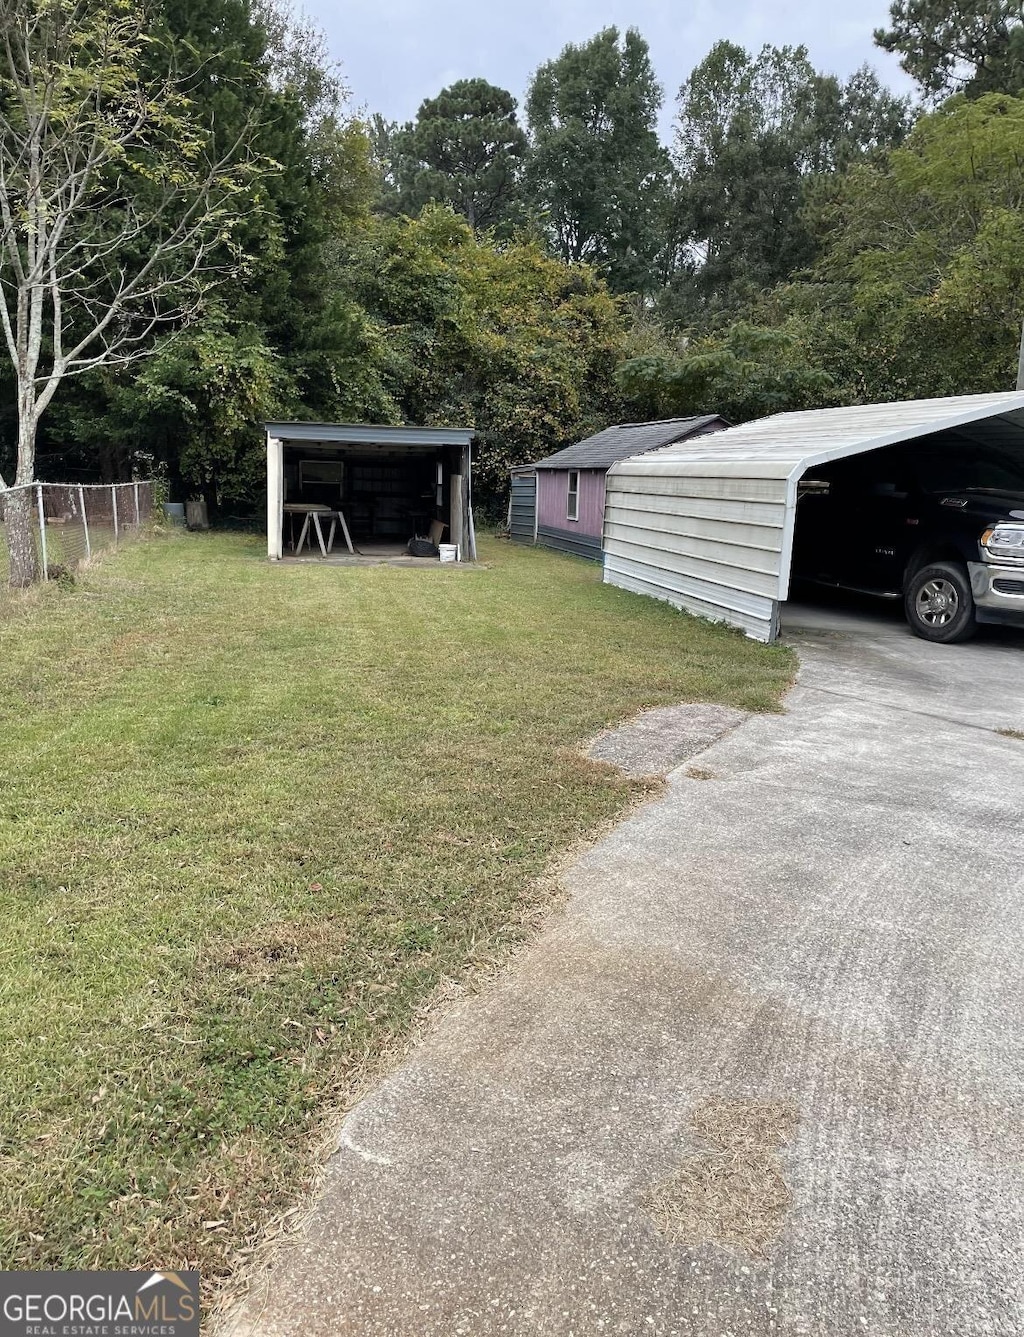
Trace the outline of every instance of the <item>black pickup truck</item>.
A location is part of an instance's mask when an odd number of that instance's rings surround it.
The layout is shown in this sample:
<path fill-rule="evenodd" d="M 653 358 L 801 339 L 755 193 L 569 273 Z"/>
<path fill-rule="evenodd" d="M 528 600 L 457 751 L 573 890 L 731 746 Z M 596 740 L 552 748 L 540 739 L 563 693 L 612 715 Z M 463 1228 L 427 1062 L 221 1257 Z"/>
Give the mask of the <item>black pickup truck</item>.
<path fill-rule="evenodd" d="M 1008 622 L 1024 626 L 1024 453 L 946 438 L 887 448 L 814 468 L 800 483 L 793 563 L 794 578 L 902 600 L 911 630 L 927 640 L 950 643 L 969 639 L 980 622 Z"/>

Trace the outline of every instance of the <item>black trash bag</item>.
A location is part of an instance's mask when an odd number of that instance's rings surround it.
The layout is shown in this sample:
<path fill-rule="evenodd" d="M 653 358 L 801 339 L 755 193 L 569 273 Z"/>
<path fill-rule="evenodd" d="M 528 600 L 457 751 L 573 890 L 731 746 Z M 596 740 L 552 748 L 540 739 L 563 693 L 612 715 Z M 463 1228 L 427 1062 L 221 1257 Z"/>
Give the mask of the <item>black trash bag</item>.
<path fill-rule="evenodd" d="M 427 538 L 416 536 L 409 541 L 407 549 L 410 556 L 439 558 L 439 548 Z"/>

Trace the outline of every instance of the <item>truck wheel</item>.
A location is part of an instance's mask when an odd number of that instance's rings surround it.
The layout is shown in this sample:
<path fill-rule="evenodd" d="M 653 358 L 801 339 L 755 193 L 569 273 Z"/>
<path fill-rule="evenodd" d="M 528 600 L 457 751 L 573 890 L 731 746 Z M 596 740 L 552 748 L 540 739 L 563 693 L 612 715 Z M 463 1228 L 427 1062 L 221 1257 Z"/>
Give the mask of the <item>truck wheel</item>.
<path fill-rule="evenodd" d="M 907 585 L 904 600 L 906 617 L 913 633 L 929 641 L 948 644 L 966 641 L 976 633 L 975 608 L 970 582 L 966 569 L 954 562 L 936 562 L 914 573 Z"/>

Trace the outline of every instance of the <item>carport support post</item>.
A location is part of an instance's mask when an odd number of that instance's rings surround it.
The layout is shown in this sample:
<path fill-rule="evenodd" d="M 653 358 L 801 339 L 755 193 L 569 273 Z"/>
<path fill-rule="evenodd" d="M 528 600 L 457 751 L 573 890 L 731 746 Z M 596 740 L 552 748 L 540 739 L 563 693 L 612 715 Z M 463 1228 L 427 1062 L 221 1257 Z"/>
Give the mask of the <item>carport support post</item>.
<path fill-rule="evenodd" d="M 283 553 L 283 514 L 284 492 L 283 451 L 283 440 L 267 435 L 267 502 L 268 556 L 269 560 L 281 560 Z"/>

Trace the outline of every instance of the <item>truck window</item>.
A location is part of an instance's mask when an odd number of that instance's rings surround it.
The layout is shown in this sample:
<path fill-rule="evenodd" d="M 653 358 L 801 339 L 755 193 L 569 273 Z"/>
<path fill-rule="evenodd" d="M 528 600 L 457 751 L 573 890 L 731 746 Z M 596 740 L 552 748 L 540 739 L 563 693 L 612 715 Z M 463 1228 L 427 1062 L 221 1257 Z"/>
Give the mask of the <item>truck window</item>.
<path fill-rule="evenodd" d="M 951 443 L 930 446 L 914 460 L 920 489 L 928 493 L 941 493 L 961 491 L 980 491 L 1015 492 L 1024 491 L 1024 459 L 994 447 L 979 446 L 974 448 Z"/>

